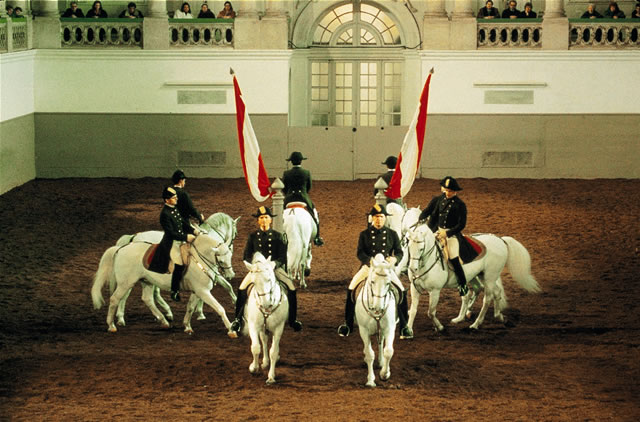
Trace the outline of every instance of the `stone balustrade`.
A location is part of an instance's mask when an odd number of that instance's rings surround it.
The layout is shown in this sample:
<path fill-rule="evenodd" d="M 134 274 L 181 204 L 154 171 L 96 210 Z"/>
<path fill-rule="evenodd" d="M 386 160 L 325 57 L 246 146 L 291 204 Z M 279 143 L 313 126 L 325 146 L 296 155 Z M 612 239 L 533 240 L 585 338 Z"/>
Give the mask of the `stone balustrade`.
<path fill-rule="evenodd" d="M 515 21 L 508 19 L 493 19 L 489 20 L 478 20 L 477 27 L 477 49 L 504 48 L 540 48 L 542 45 L 542 19 L 520 19 Z"/>
<path fill-rule="evenodd" d="M 171 47 L 233 47 L 234 43 L 234 24 L 233 20 L 223 19 L 169 19 L 169 29 L 170 43 Z"/>
<path fill-rule="evenodd" d="M 4 19 L 0 18 L 0 52 L 4 52 L 8 51 L 8 24 L 6 19 Z"/>
<path fill-rule="evenodd" d="M 0 18 L 0 52 L 10 52 L 24 50 L 30 48 L 29 42 L 30 38 L 30 29 L 27 20 L 24 18 L 18 18 L 10 19 Z"/>
<path fill-rule="evenodd" d="M 569 19 L 570 29 L 570 49 L 585 48 L 640 48 L 640 20 L 634 19 L 617 20 L 609 19 Z"/>
<path fill-rule="evenodd" d="M 125 47 L 136 48 L 142 48 L 143 32 L 143 19 L 95 19 L 91 18 L 85 19 L 61 18 L 61 43 L 62 47 L 116 47 L 121 48 Z"/>

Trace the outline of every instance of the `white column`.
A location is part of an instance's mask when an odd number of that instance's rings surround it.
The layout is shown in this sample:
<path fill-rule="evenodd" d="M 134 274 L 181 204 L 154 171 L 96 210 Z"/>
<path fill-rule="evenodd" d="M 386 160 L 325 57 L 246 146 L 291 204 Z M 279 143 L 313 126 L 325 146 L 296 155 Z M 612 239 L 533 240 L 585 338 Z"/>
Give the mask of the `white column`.
<path fill-rule="evenodd" d="M 452 18 L 462 17 L 464 18 L 473 16 L 472 0 L 454 0 L 454 6 L 452 14 Z"/>
<path fill-rule="evenodd" d="M 374 185 L 374 188 L 377 192 L 375 196 L 376 205 L 377 204 L 385 206 L 387 205 L 387 198 L 384 192 L 388 187 L 388 185 L 380 176 Z"/>
<path fill-rule="evenodd" d="M 286 17 L 286 12 L 284 8 L 284 2 L 281 0 L 265 0 L 265 16 L 274 17 Z"/>
<path fill-rule="evenodd" d="M 425 5 L 425 9 L 424 18 L 437 18 L 448 17 L 445 9 L 445 0 L 428 0 Z"/>
<path fill-rule="evenodd" d="M 283 228 L 284 196 L 282 191 L 284 187 L 283 183 L 277 176 L 271 186 L 272 190 L 275 192 L 272 198 L 272 211 L 275 216 L 273 219 L 273 229 L 282 233 L 284 231 Z"/>
<path fill-rule="evenodd" d="M 472 10 L 472 0 L 454 0 L 454 8 L 452 14 L 450 38 L 450 48 L 454 50 L 475 50 L 477 47 L 477 23 Z"/>
<path fill-rule="evenodd" d="M 234 23 L 234 49 L 238 50 L 255 49 L 260 49 L 264 40 L 262 34 L 262 23 L 259 18 L 256 1 L 248 0 L 239 0 L 234 3 L 234 9 L 237 9 L 237 14 Z"/>
<path fill-rule="evenodd" d="M 544 18 L 552 18 L 565 17 L 564 0 L 546 0 L 544 14 Z"/>
<path fill-rule="evenodd" d="M 5 17 L 7 16 L 6 11 L 6 1 L 4 0 L 0 0 L 0 17 L 4 18 Z"/>
<path fill-rule="evenodd" d="M 149 13 L 149 17 L 154 18 L 161 18 L 165 19 L 168 17 L 167 10 L 167 5 L 166 0 L 150 0 L 148 8 Z"/>
<path fill-rule="evenodd" d="M 450 23 L 446 12 L 444 0 L 431 0 L 426 2 L 425 7 L 425 12 L 423 16 L 423 37 L 422 50 L 446 50 L 450 48 Z"/>
<path fill-rule="evenodd" d="M 33 3 L 34 10 L 36 10 L 38 16 L 49 18 L 59 18 L 61 14 L 59 9 L 57 0 L 34 0 Z"/>

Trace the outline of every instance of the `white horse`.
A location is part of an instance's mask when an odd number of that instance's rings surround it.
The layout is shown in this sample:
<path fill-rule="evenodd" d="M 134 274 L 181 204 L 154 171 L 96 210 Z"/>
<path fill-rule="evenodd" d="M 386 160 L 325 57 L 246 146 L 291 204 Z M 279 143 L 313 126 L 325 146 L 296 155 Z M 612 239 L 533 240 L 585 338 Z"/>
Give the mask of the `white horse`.
<path fill-rule="evenodd" d="M 276 280 L 274 272 L 275 262 L 265 258 L 259 252 L 254 255 L 253 263 L 244 262 L 249 272 L 248 276 L 252 285 L 248 298 L 244 316 L 247 322 L 244 326 L 242 334 L 250 336 L 253 359 L 249 367 L 251 373 L 256 374 L 269 367 L 268 376 L 266 384 L 275 384 L 275 367 L 279 357 L 279 344 L 288 316 L 288 302 L 286 292 L 282 286 Z M 262 364 L 258 362 L 261 351 L 263 355 Z M 268 348 L 269 333 L 271 337 L 271 349 Z"/>
<path fill-rule="evenodd" d="M 412 207 L 405 211 L 401 219 L 399 239 L 401 240 L 403 255 L 402 259 L 396 264 L 396 271 L 398 275 L 404 273 L 406 274 L 408 270 L 409 257 L 408 248 L 408 233 L 418 222 L 421 211 L 419 207 Z"/>
<path fill-rule="evenodd" d="M 309 274 L 312 259 L 311 246 L 312 239 L 315 238 L 317 229 L 316 225 L 308 211 L 300 207 L 286 208 L 283 213 L 284 223 L 284 229 L 287 239 L 287 269 L 291 278 L 299 281 L 300 288 L 306 288 L 305 275 Z"/>
<path fill-rule="evenodd" d="M 486 246 L 486 254 L 482 254 L 472 262 L 464 264 L 463 267 L 467 281 L 477 277 L 484 283 L 484 295 L 482 308 L 478 316 L 470 328 L 477 329 L 483 321 L 490 303 L 494 303 L 494 317 L 500 321 L 505 321 L 501 312 L 508 306 L 500 274 L 506 266 L 519 286 L 529 292 L 541 292 L 540 286 L 531 274 L 531 262 L 529 253 L 523 245 L 509 236 L 500 237 L 490 234 L 479 234 L 472 237 Z M 449 269 L 447 260 L 443 256 L 443 252 L 433 233 L 427 225 L 418 225 L 409 235 L 409 278 L 411 282 L 411 303 L 408 325 L 411 329 L 416 315 L 421 294 L 429 292 L 429 306 L 428 315 L 434 323 L 436 331 L 441 331 L 445 328 L 436 317 L 436 311 L 441 289 L 445 288 L 457 288 L 458 284 L 453 270 Z M 473 295 L 470 293 L 463 297 L 460 311 L 457 317 L 451 320 L 454 324 L 463 321 Z"/>
<path fill-rule="evenodd" d="M 147 243 L 135 242 L 122 247 L 115 246 L 108 249 L 102 256 L 99 267 L 95 275 L 91 292 L 94 309 L 100 309 L 104 303 L 102 295 L 102 288 L 107 282 L 114 283 L 115 289 L 110 298 L 107 319 L 108 331 L 113 332 L 117 331 L 114 321 L 116 309 L 123 298 L 138 281 L 142 281 L 150 287 L 143 287 L 143 300 L 156 318 L 164 327 L 168 328 L 169 324 L 165 317 L 157 308 L 153 299 L 153 285 L 165 290 L 171 290 L 171 275 L 148 271 L 143 265 L 143 256 L 149 247 Z M 190 323 L 191 317 L 199 298 L 212 307 L 221 317 L 228 331 L 230 323 L 223 308 L 210 293 L 213 283 L 208 273 L 220 248 L 228 249 L 225 244 L 217 245 L 215 240 L 206 235 L 200 234 L 195 239 L 189 249 L 190 263 L 184 275 L 182 284 L 184 290 L 191 290 L 194 294 L 190 298 L 184 320 L 185 332 L 193 333 Z"/>
<path fill-rule="evenodd" d="M 392 284 L 390 274 L 393 269 L 393 265 L 385 260 L 381 253 L 371 260 L 371 270 L 363 286 L 357 295 L 355 313 L 360 335 L 364 344 L 364 359 L 368 368 L 368 373 L 366 387 L 376 387 L 373 365 L 375 354 L 371 344 L 371 336 L 377 334 L 380 371 L 379 375 L 382 380 L 388 380 L 390 376 L 390 362 L 394 352 L 393 344 L 395 335 L 396 321 L 396 298 L 391 289 Z"/>
<path fill-rule="evenodd" d="M 228 281 L 235 277 L 231 262 L 233 249 L 233 242 L 237 235 L 237 222 L 239 218 L 233 219 L 225 213 L 214 213 L 198 228 L 217 242 L 226 244 L 226 248 L 219 248 L 220 254 L 216 256 L 216 265 L 209 275 L 212 279 L 214 286 L 219 285 L 225 289 L 235 304 L 236 296 L 231 285 Z M 116 246 L 124 246 L 133 242 L 145 242 L 149 244 L 156 244 L 160 242 L 163 236 L 163 231 L 148 231 L 130 235 L 124 235 L 116 242 Z M 173 314 L 171 308 L 161 295 L 158 287 L 145 283 L 142 288 L 153 288 L 151 300 L 157 303 L 164 312 L 167 320 L 173 321 Z M 126 302 L 131 292 L 131 289 L 123 298 L 120 303 L 116 315 L 117 325 L 126 326 L 124 317 Z M 203 310 L 204 301 L 198 300 L 196 308 L 197 320 L 206 319 Z M 222 269 L 223 275 L 217 270 Z"/>

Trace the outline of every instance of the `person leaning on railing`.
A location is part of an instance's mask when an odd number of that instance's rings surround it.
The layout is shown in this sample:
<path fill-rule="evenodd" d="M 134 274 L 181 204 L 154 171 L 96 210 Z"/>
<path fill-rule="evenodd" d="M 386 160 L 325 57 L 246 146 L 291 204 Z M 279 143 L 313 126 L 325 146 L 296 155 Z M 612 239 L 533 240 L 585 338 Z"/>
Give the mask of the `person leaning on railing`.
<path fill-rule="evenodd" d="M 521 12 L 516 8 L 517 4 L 518 3 L 514 0 L 510 0 L 508 4 L 508 8 L 505 9 L 502 13 L 501 17 L 504 19 L 514 19 L 520 17 Z"/>
<path fill-rule="evenodd" d="M 619 9 L 617 2 L 611 2 L 608 7 L 608 9 L 605 13 L 604 16 L 605 18 L 616 19 L 623 19 L 626 17 L 623 11 Z"/>
<path fill-rule="evenodd" d="M 224 5 L 222 10 L 218 13 L 217 18 L 229 19 L 233 19 L 236 17 L 236 13 L 233 9 L 232 5 L 229 1 L 225 1 Z"/>
<path fill-rule="evenodd" d="M 634 10 L 631 15 L 631 18 L 636 19 L 640 19 L 640 3 L 637 3 Z"/>
<path fill-rule="evenodd" d="M 204 3 L 201 5 L 201 9 L 198 15 L 198 19 L 214 19 L 215 17 L 214 13 L 210 10 L 209 11 L 208 4 Z"/>
<path fill-rule="evenodd" d="M 138 10 L 136 5 L 133 1 L 127 4 L 127 9 L 126 9 L 120 13 L 119 18 L 128 18 L 132 19 L 137 18 L 143 18 L 143 14 Z"/>
<path fill-rule="evenodd" d="M 174 18 L 179 19 L 192 19 L 194 18 L 191 12 L 190 4 L 188 2 L 184 2 L 179 10 L 176 10 L 174 14 Z"/>
<path fill-rule="evenodd" d="M 532 4 L 529 2 L 527 2 L 524 7 L 524 9 L 521 13 L 520 18 L 530 18 L 534 19 L 537 18 L 537 14 L 532 9 Z"/>
<path fill-rule="evenodd" d="M 603 18 L 603 17 L 600 13 L 596 11 L 596 7 L 594 3 L 590 3 L 587 7 L 587 9 L 581 16 L 582 19 L 590 19 Z"/>
<path fill-rule="evenodd" d="M 101 1 L 97 0 L 93 3 L 91 10 L 88 11 L 86 15 L 87 18 L 107 18 L 108 16 L 107 12 L 102 8 L 102 4 Z"/>
<path fill-rule="evenodd" d="M 491 0 L 487 0 L 486 3 L 485 7 L 483 7 L 479 9 L 477 17 L 480 18 L 485 19 L 489 19 L 500 18 L 500 14 L 497 8 L 493 7 L 493 1 Z"/>
<path fill-rule="evenodd" d="M 85 17 L 83 11 L 78 7 L 78 3 L 74 1 L 70 3 L 70 7 L 66 9 L 66 10 L 62 15 L 63 18 L 83 18 Z"/>

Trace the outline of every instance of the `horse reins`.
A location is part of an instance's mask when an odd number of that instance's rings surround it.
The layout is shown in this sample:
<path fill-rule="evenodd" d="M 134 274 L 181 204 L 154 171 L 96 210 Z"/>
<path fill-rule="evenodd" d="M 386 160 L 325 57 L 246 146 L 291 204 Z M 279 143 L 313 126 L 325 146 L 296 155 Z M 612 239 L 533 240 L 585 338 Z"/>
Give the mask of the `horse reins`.
<path fill-rule="evenodd" d="M 435 249 L 437 253 L 438 257 L 434 261 L 427 269 L 418 275 L 413 277 L 410 276 L 412 283 L 416 289 L 421 295 L 424 294 L 424 289 L 420 288 L 416 283 L 417 280 L 424 276 L 440 261 L 443 271 L 445 269 L 443 260 L 442 259 L 442 250 L 438 247 L 438 243 L 434 241 L 433 246 L 429 250 L 425 252 L 424 249 L 422 254 L 417 258 L 410 257 L 410 261 L 422 261 L 422 259 L 427 257 L 431 255 Z M 425 241 L 423 240 L 419 242 L 415 241 L 417 243 L 425 243 Z"/>

